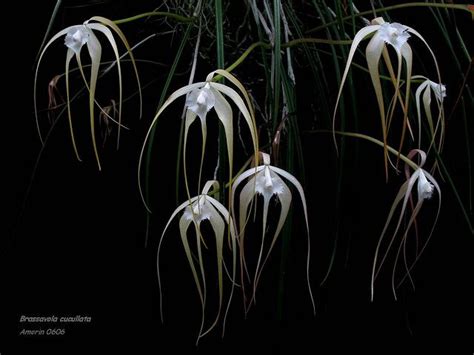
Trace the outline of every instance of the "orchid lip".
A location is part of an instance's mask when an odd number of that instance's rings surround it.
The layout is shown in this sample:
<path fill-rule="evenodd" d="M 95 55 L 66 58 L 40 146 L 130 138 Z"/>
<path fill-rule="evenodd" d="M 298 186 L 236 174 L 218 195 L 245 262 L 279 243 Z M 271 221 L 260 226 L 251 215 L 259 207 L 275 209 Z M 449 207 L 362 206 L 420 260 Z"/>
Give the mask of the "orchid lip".
<path fill-rule="evenodd" d="M 86 26 L 79 26 L 71 29 L 66 35 L 64 41 L 65 45 L 76 53 L 79 53 L 83 45 L 89 41 L 90 35 Z"/>

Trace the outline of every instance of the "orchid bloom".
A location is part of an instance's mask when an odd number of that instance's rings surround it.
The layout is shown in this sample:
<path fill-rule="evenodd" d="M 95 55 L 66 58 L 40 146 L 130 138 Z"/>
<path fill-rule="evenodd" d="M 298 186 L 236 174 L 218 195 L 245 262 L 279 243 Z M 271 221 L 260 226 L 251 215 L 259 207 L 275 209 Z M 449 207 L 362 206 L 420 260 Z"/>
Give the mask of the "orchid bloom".
<path fill-rule="evenodd" d="M 151 132 L 159 117 L 170 104 L 183 95 L 187 95 L 186 102 L 186 112 L 184 133 L 183 160 L 186 187 L 189 198 L 190 196 L 186 170 L 186 161 L 187 141 L 189 129 L 192 123 L 199 117 L 201 125 L 202 137 L 201 160 L 198 185 L 200 185 L 201 174 L 205 151 L 205 145 L 207 138 L 207 122 L 206 118 L 209 111 L 214 109 L 220 122 L 221 122 L 224 128 L 226 139 L 229 164 L 229 179 L 232 180 L 233 158 L 233 113 L 230 105 L 224 95 L 231 99 L 242 114 L 248 126 L 251 136 L 255 155 L 257 154 L 258 148 L 257 130 L 255 120 L 255 116 L 252 107 L 250 99 L 243 85 L 232 75 L 226 71 L 218 69 L 212 72 L 208 75 L 205 82 L 194 83 L 181 88 L 172 93 L 162 106 L 155 116 L 146 135 L 140 154 L 138 169 L 138 180 L 139 188 L 143 203 L 149 212 L 150 211 L 144 199 L 140 180 L 141 165 L 145 148 Z M 245 101 L 242 98 L 239 93 L 229 86 L 211 81 L 216 74 L 224 77 L 237 87 Z"/>
<path fill-rule="evenodd" d="M 239 196 L 239 244 L 240 248 L 242 288 L 244 299 L 244 305 L 246 314 L 253 300 L 255 302 L 255 295 L 257 287 L 261 274 L 286 220 L 292 199 L 291 191 L 281 177 L 285 178 L 295 186 L 299 193 L 302 203 L 306 225 L 308 249 L 306 269 L 307 282 L 310 296 L 313 308 L 315 311 L 315 305 L 310 284 L 309 274 L 310 254 L 310 240 L 308 219 L 306 203 L 304 192 L 302 187 L 296 178 L 287 172 L 279 168 L 270 165 L 270 158 L 268 154 L 262 153 L 263 161 L 263 165 L 252 168 L 239 175 L 232 186 L 232 201 L 231 206 L 234 208 L 237 187 L 247 179 L 249 179 L 242 189 Z M 244 271 L 250 280 L 250 278 L 245 258 L 245 249 L 244 245 L 246 224 L 249 216 L 249 206 L 257 194 L 263 196 L 263 214 L 262 237 L 261 245 L 253 281 L 253 294 L 251 300 L 247 306 L 245 290 Z M 269 206 L 270 200 L 275 196 L 281 204 L 281 210 L 277 226 L 268 250 L 264 252 L 265 239 Z"/>
<path fill-rule="evenodd" d="M 392 205 L 386 222 L 378 241 L 373 262 L 371 282 L 371 298 L 373 301 L 374 293 L 374 282 L 393 245 L 399 233 L 408 203 L 412 197 L 412 192 L 416 184 L 417 196 L 417 202 L 415 206 L 412 205 L 412 211 L 405 229 L 401 232 L 402 236 L 399 243 L 392 272 L 392 289 L 395 299 L 397 298 L 395 288 L 395 275 L 399 256 L 401 251 L 403 251 L 405 274 L 399 284 L 407 277 L 413 282 L 410 275 L 411 270 L 423 252 L 431 237 L 439 216 L 441 205 L 441 190 L 438 184 L 432 175 L 427 171 L 422 168 L 426 160 L 426 153 L 418 149 L 414 149 L 407 155 L 408 159 L 412 159 L 417 153 L 420 157 L 420 163 L 417 165 L 413 163 L 414 172 L 410 175 L 410 167 L 407 163 L 405 167 L 406 181 L 401 187 Z M 416 223 L 416 219 L 425 200 L 431 199 L 435 190 L 438 192 L 438 209 L 429 235 L 420 251 L 417 244 L 415 252 L 415 259 L 409 267 L 406 252 L 407 237 L 412 225 Z M 383 240 L 391 223 L 394 214 L 397 208 L 401 202 L 400 215 L 393 233 L 388 245 L 386 248 L 381 261 L 379 263 L 379 255 Z"/>
<path fill-rule="evenodd" d="M 44 54 L 51 44 L 64 35 L 64 43 L 67 48 L 65 67 L 65 73 L 67 104 L 70 134 L 75 154 L 78 160 L 81 161 L 78 151 L 75 139 L 70 105 L 69 72 L 70 61 L 75 57 L 82 77 L 89 92 L 89 109 L 91 134 L 93 147 L 99 170 L 101 170 L 101 166 L 96 141 L 94 111 L 94 104 L 97 104 L 102 112 L 104 111 L 95 100 L 95 95 L 102 52 L 102 47 L 94 32 L 95 31 L 101 32 L 107 39 L 111 46 L 114 53 L 117 65 L 119 88 L 119 96 L 117 146 L 118 150 L 120 137 L 120 128 L 123 127 L 121 118 L 122 106 L 122 74 L 119 54 L 117 44 L 111 29 L 115 32 L 126 48 L 132 62 L 138 84 L 140 100 L 140 118 L 142 113 L 141 94 L 141 87 L 137 69 L 131 49 L 124 35 L 115 23 L 108 19 L 99 16 L 95 16 L 81 24 L 68 27 L 55 34 L 45 46 L 40 55 L 35 73 L 34 88 L 34 104 L 37 130 L 42 144 L 44 144 L 39 123 L 36 98 L 36 86 L 39 67 Z M 81 50 L 86 45 L 91 61 L 91 70 L 89 82 L 86 78 L 81 59 Z"/>
<path fill-rule="evenodd" d="M 446 89 L 445 85 L 434 82 L 423 76 L 413 76 L 412 79 L 422 79 L 423 81 L 418 87 L 415 94 L 415 98 L 417 113 L 419 130 L 418 141 L 418 147 L 421 148 L 421 109 L 420 98 L 422 98 L 424 111 L 426 116 L 429 129 L 432 137 L 431 142 L 435 142 L 435 140 L 438 130 L 440 130 L 440 136 L 437 149 L 440 151 L 442 147 L 445 125 L 444 118 L 443 101 L 446 96 Z M 438 116 L 436 122 L 433 121 L 431 109 L 432 94 L 433 94 L 438 108 Z"/>
<path fill-rule="evenodd" d="M 160 311 L 161 319 L 163 322 L 162 293 L 162 289 L 160 267 L 160 252 L 164 236 L 171 222 L 180 212 L 184 211 L 179 221 L 179 227 L 181 239 L 188 262 L 190 266 L 200 299 L 202 308 L 202 318 L 201 325 L 197 341 L 213 329 L 219 320 L 222 308 L 223 298 L 223 267 L 225 267 L 223 256 L 224 232 L 227 223 L 229 230 L 233 257 L 231 281 L 232 285 L 223 322 L 223 332 L 224 334 L 226 320 L 233 294 L 235 282 L 236 264 L 237 260 L 236 235 L 232 218 L 226 208 L 214 198 L 208 194 L 210 189 L 219 190 L 219 183 L 216 181 L 208 181 L 205 185 L 201 194 L 183 203 L 173 212 L 164 229 L 159 242 L 157 256 L 158 279 L 160 299 Z M 204 332 L 206 297 L 207 289 L 201 243 L 204 243 L 205 236 L 202 235 L 200 227 L 202 222 L 207 220 L 211 225 L 213 230 L 216 243 L 219 296 L 219 305 L 218 312 L 214 323 Z M 187 232 L 192 222 L 196 233 L 197 261 L 193 261 L 193 253 L 188 241 Z"/>
<path fill-rule="evenodd" d="M 404 140 L 405 130 L 408 125 L 408 109 L 410 94 L 412 66 L 412 50 L 408 41 L 412 35 L 420 39 L 428 49 L 433 57 L 439 80 L 441 82 L 438 66 L 435 55 L 425 40 L 417 31 L 410 27 L 399 23 L 387 23 L 380 17 L 373 19 L 371 24 L 361 29 L 355 36 L 349 52 L 346 66 L 342 78 L 336 102 L 333 118 L 333 129 L 335 132 L 335 120 L 337 109 L 347 75 L 354 56 L 357 49 L 362 40 L 371 35 L 373 35 L 366 48 L 366 57 L 368 68 L 376 95 L 381 123 L 384 146 L 384 156 L 386 175 L 388 174 L 388 164 L 387 139 L 388 133 L 397 102 L 399 102 L 404 113 L 403 128 L 400 141 L 400 152 Z M 393 103 L 387 116 L 385 107 L 380 78 L 379 67 L 380 58 L 382 54 L 388 70 L 395 90 L 392 100 Z M 400 93 L 400 84 L 401 80 L 402 60 L 406 65 L 406 69 L 405 96 L 404 101 Z M 387 46 L 391 47 L 395 50 L 397 58 L 397 71 L 395 75 L 388 52 Z"/>

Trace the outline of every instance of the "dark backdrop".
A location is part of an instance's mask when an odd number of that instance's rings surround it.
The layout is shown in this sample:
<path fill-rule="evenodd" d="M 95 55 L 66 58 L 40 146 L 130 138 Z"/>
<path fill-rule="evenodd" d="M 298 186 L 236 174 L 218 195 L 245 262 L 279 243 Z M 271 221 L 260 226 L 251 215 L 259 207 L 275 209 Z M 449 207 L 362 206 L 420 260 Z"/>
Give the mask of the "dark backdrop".
<path fill-rule="evenodd" d="M 55 1 L 48 1 L 26 12 L 26 36 L 7 29 L 7 43 L 4 87 L 7 91 L 3 121 L 5 143 L 5 217 L 6 233 L 2 233 L 2 322 L 6 327 L 2 334 L 0 354 L 68 353 L 84 348 L 83 353 L 93 352 L 98 347 L 110 348 L 132 346 L 135 354 L 221 351 L 227 353 L 258 350 L 262 353 L 310 352 L 328 354 L 340 350 L 384 353 L 389 348 L 411 349 L 414 342 L 422 354 L 433 346 L 444 345 L 473 352 L 473 240 L 448 184 L 442 182 L 443 206 L 439 222 L 430 244 L 414 271 L 416 292 L 407 284 L 400 288 L 397 302 L 390 293 L 390 272 L 388 267 L 376 287 L 376 300 L 371 304 L 369 290 L 371 264 L 377 238 L 383 226 L 391 202 L 402 180 L 394 177 L 385 185 L 380 150 L 371 145 L 347 140 L 348 157 L 357 149 L 359 158 L 345 164 L 340 214 L 335 218 L 334 197 L 337 161 L 330 137 L 304 134 L 303 141 L 307 174 L 305 180 L 313 243 L 311 272 L 318 312 L 313 318 L 304 277 L 305 238 L 299 206 L 295 208 L 295 230 L 290 248 L 282 321 L 277 318 L 277 272 L 279 268 L 279 246 L 266 270 L 257 305 L 244 321 L 239 291 L 234 299 L 224 340 L 216 332 L 202 339 L 199 348 L 193 346 L 201 317 L 198 298 L 179 240 L 176 224 L 170 229 L 163 253 L 165 324 L 160 324 L 156 275 L 156 247 L 163 227 L 175 206 L 174 170 L 182 102 L 168 110 L 159 126 L 151 176 L 153 214 L 149 243 L 145 249 L 145 211 L 138 195 L 136 172 L 138 155 L 184 27 L 178 26 L 178 34 L 160 36 L 142 47 L 135 56 L 159 61 L 162 65 L 139 64 L 142 82 L 147 83 L 156 78 L 144 92 L 145 106 L 143 120 L 136 118 L 137 104 L 127 104 L 123 113 L 132 132 L 123 131 L 121 149 L 115 152 L 112 136 L 101 152 L 104 171 L 97 172 L 89 137 L 78 141 L 83 163 L 75 161 L 69 138 L 66 116 L 59 121 L 43 152 L 28 197 L 24 199 L 40 146 L 35 129 L 32 107 L 33 62 Z M 60 13 L 52 31 L 81 22 L 92 15 L 99 14 L 115 19 L 154 9 L 155 1 L 134 2 L 122 0 L 83 7 L 65 7 Z M 19 332 L 26 326 L 19 322 L 20 316 L 85 315 L 92 317 L 92 323 L 67 325 L 65 336 L 20 337 Z M 463 144 L 464 125 L 456 114 L 448 126 L 445 159 L 467 202 L 467 171 Z M 46 86 L 51 77 L 62 72 L 65 51 L 59 39 L 43 61 L 38 84 L 40 109 L 47 105 Z M 459 79 L 451 76 L 450 60 L 431 20 L 426 19 L 426 33 L 438 56 L 449 89 L 459 87 Z M 137 22 L 122 27 L 132 44 L 163 27 Z M 87 103 L 83 97 L 73 105 L 79 136 L 88 137 Z M 189 44 L 186 49 L 170 91 L 186 84 L 192 49 Z M 99 81 L 99 94 L 105 102 L 116 94 L 114 76 Z M 332 271 L 324 285 L 320 287 L 331 258 L 336 226 L 340 232 Z M 359 107 L 362 116 L 373 114 L 374 98 L 366 94 Z M 302 71 L 297 86 L 302 102 L 312 83 Z M 136 90 L 130 67 L 124 64 L 126 96 Z M 256 72 L 254 67 L 245 64 L 234 73 L 244 82 Z M 202 80 L 215 63 L 211 58 L 211 65 L 200 59 L 196 80 Z M 436 200 L 432 200 L 420 223 L 429 223 L 434 215 Z M 413 26 L 415 10 L 395 13 Z M 360 93 L 367 91 L 368 78 L 360 74 Z M 461 28 L 472 28 L 471 21 L 460 15 Z M 303 102 L 300 117 L 312 115 Z M 77 6 L 80 1 L 68 1 L 65 6 Z M 42 115 L 43 128 L 47 128 L 46 117 Z M 303 119 L 302 130 L 310 128 Z M 208 167 L 212 175 L 213 160 Z M 107 50 L 103 57 L 112 58 Z M 427 17 L 429 12 L 418 10 Z"/>

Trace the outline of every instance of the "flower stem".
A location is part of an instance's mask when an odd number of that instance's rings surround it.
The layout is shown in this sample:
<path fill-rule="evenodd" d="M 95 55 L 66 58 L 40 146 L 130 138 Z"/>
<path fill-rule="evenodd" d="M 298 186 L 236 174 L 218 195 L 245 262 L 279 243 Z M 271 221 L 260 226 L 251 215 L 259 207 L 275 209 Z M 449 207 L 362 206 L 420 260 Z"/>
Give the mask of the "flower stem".
<path fill-rule="evenodd" d="M 334 133 L 339 135 L 363 139 L 369 141 L 378 145 L 384 148 L 384 143 L 377 139 L 367 135 L 359 133 L 335 131 Z M 398 157 L 415 170 L 419 168 L 419 166 L 407 157 L 399 152 L 395 149 L 387 145 L 387 150 L 391 153 Z M 332 133 L 332 130 L 310 130 L 312 131 L 307 131 L 307 133 Z"/>
<path fill-rule="evenodd" d="M 214 0 L 215 4 L 216 33 L 217 68 L 223 69 L 225 65 L 224 48 L 223 18 L 222 0 Z M 224 126 L 220 121 L 219 125 L 218 156 L 217 178 L 221 187 L 225 185 L 225 171 L 227 160 L 227 151 L 226 136 Z M 225 194 L 221 194 L 221 202 L 225 205 Z M 223 78 L 220 78 L 219 81 L 223 82 Z M 229 176 L 229 180 L 233 177 Z M 232 167 L 230 167 L 230 168 L 232 172 Z M 230 204 L 230 198 L 229 201 Z"/>
<path fill-rule="evenodd" d="M 179 22 L 188 23 L 193 22 L 194 18 L 189 17 L 185 17 L 180 15 L 168 12 L 157 12 L 153 11 L 151 12 L 147 12 L 143 13 L 130 17 L 113 21 L 116 25 L 132 22 L 146 17 L 157 16 L 168 17 L 173 19 Z"/>
<path fill-rule="evenodd" d="M 376 9 L 375 8 L 376 12 L 387 12 L 392 10 L 416 7 L 444 8 L 447 9 L 463 10 L 469 12 L 474 17 L 474 10 L 471 5 L 457 4 L 432 3 L 420 2 L 414 2 L 412 3 L 408 3 L 389 6 Z M 348 16 L 343 17 L 341 21 L 346 21 L 354 18 L 373 14 L 373 10 L 366 10 L 368 11 L 363 11 L 356 14 L 352 14 Z M 335 20 L 308 30 L 306 33 L 316 32 L 325 28 L 337 24 L 339 20 Z"/>

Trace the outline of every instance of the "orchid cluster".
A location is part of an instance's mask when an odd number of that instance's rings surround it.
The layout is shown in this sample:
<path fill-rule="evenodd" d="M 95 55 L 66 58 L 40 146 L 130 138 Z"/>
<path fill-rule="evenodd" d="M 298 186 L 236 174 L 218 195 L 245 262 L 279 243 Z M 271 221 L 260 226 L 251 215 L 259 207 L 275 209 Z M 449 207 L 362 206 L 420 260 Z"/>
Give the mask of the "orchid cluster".
<path fill-rule="evenodd" d="M 414 144 L 419 148 L 407 154 L 405 172 L 407 180 L 401 187 L 389 212 L 387 219 L 376 248 L 373 265 L 371 283 L 371 300 L 374 296 L 374 282 L 382 267 L 399 234 L 402 234 L 396 253 L 392 275 L 392 290 L 396 299 L 395 276 L 400 253 L 403 253 L 405 275 L 402 279 L 411 278 L 410 271 L 418 259 L 431 236 L 438 217 L 441 205 L 441 191 L 439 185 L 431 174 L 422 168 L 427 158 L 425 151 L 421 150 L 422 144 L 422 112 L 420 98 L 423 103 L 423 107 L 430 136 L 427 152 L 433 147 L 438 151 L 442 149 L 444 134 L 444 121 L 443 100 L 446 95 L 446 88 L 441 82 L 440 73 L 435 55 L 423 37 L 413 28 L 397 23 L 387 23 L 381 18 L 377 18 L 357 33 L 353 41 L 349 54 L 338 95 L 333 120 L 334 128 L 337 106 L 341 96 L 344 83 L 357 48 L 362 40 L 372 35 L 365 52 L 369 72 L 376 96 L 382 128 L 382 138 L 384 149 L 385 171 L 388 179 L 388 136 L 396 107 L 398 102 L 403 112 L 403 127 L 397 156 L 401 157 L 405 134 L 405 130 L 408 126 Z M 414 261 L 409 265 L 407 259 L 407 246 L 408 234 L 412 226 L 416 224 L 416 219 L 425 200 L 431 198 L 435 188 L 439 196 L 438 210 L 433 227 L 426 242 L 420 250 L 416 249 Z M 431 54 L 433 58 L 438 78 L 438 83 L 420 75 L 412 75 L 412 49 L 408 42 L 412 34 L 419 38 Z M 385 108 L 379 69 L 379 63 L 382 55 L 394 87 L 394 93 L 387 112 Z M 394 214 L 401 202 L 400 216 L 380 262 L 379 255 L 386 235 Z M 416 122 L 410 122 L 408 115 L 412 81 L 422 81 L 415 92 L 415 98 L 417 117 Z M 395 74 L 387 48 L 389 46 L 395 50 L 397 60 L 397 69 Z M 403 218 L 408 208 L 408 202 L 410 202 L 411 212 L 407 224 L 400 233 Z M 432 94 L 434 94 L 438 114 L 434 120 L 431 109 Z M 412 190 L 417 183 L 418 202 L 413 206 Z M 406 77 L 403 83 L 401 79 L 402 59 L 405 64 Z M 418 165 L 410 161 L 416 154 L 420 155 L 420 161 Z M 418 136 L 415 140 L 412 125 L 417 125 Z M 405 84 L 405 92 L 402 96 L 401 86 Z M 412 174 L 409 173 L 410 166 L 416 170 Z M 397 167 L 390 161 L 393 167 L 398 171 Z"/>
<path fill-rule="evenodd" d="M 368 69 L 374 89 L 378 106 L 382 132 L 382 140 L 384 144 L 384 158 L 386 174 L 388 178 L 388 165 L 389 157 L 387 148 L 390 129 L 398 102 L 403 112 L 402 129 L 399 146 L 399 153 L 402 150 L 405 138 L 406 128 L 410 131 L 412 139 L 414 139 L 413 130 L 408 116 L 410 99 L 410 92 L 413 79 L 420 79 L 420 76 L 412 76 L 412 70 L 413 54 L 412 49 L 408 41 L 412 35 L 421 40 L 431 54 L 434 62 L 438 79 L 438 83 L 425 79 L 432 83 L 429 88 L 438 88 L 433 90 L 445 93 L 445 89 L 441 82 L 440 73 L 435 55 L 426 41 L 414 28 L 398 23 L 388 23 L 379 17 L 371 21 L 370 25 L 363 28 L 355 35 L 348 56 L 348 60 L 343 75 L 336 102 L 336 106 L 333 116 L 333 129 L 335 125 L 337 107 L 341 97 L 344 84 L 348 74 L 353 58 L 360 43 L 369 36 L 373 35 L 366 48 L 365 55 Z M 442 107 L 444 94 L 439 94 L 437 99 L 439 114 L 435 123 L 432 119 L 428 96 L 423 97 L 427 121 L 432 136 L 431 141 L 435 143 L 435 136 L 438 132 L 440 137 L 435 147 L 440 151 L 444 133 L 444 113 Z M 394 91 L 388 110 L 385 106 L 380 76 L 379 64 L 382 56 L 394 87 Z M 422 126 L 421 122 L 419 100 L 420 92 L 428 85 L 425 80 L 419 87 L 417 91 L 418 130 L 419 134 L 417 144 L 420 148 Z M 391 47 L 395 50 L 397 61 L 397 69 L 395 73 L 387 47 Z M 406 76 L 403 82 L 401 78 L 403 63 L 405 63 Z M 401 89 L 404 84 L 406 92 L 402 96 Z"/>
<path fill-rule="evenodd" d="M 144 196 L 142 185 L 142 166 L 145 152 L 159 119 L 170 105 L 181 99 L 185 102 L 182 156 L 184 178 L 187 196 L 185 201 L 175 208 L 162 231 L 157 250 L 157 266 L 161 320 L 163 321 L 163 288 L 160 264 L 163 243 L 173 221 L 178 218 L 180 240 L 200 301 L 202 318 L 197 341 L 210 332 L 222 321 L 222 334 L 236 287 L 240 288 L 245 315 L 256 302 L 257 291 L 266 266 L 286 222 L 293 199 L 293 192 L 297 191 L 303 212 L 305 234 L 304 239 L 307 246 L 306 265 L 306 282 L 314 314 L 316 309 L 310 280 L 311 240 L 307 204 L 303 187 L 296 177 L 276 165 L 273 155 L 273 166 L 270 155 L 260 151 L 256 116 L 251 99 L 245 87 L 230 71 L 219 69 L 208 74 L 204 81 L 189 84 L 174 91 L 161 106 L 152 120 L 139 154 L 137 177 L 140 196 L 147 211 L 152 212 Z M 375 281 L 392 250 L 396 250 L 392 276 L 392 289 L 396 299 L 396 272 L 402 259 L 404 270 L 400 283 L 407 278 L 412 280 L 411 271 L 430 239 L 441 209 L 441 189 L 434 177 L 434 169 L 424 169 L 428 153 L 432 150 L 440 151 L 443 147 L 445 128 L 443 102 L 447 91 L 441 80 L 437 62 L 433 52 L 422 36 L 413 28 L 397 23 L 389 23 L 377 17 L 358 32 L 353 39 L 337 97 L 333 118 L 334 140 L 337 109 L 353 59 L 361 42 L 371 36 L 365 51 L 367 67 L 375 93 L 382 134 L 379 143 L 384 149 L 385 172 L 388 179 L 389 164 L 397 171 L 400 157 L 405 163 L 405 181 L 400 188 L 392 205 L 375 249 L 370 287 L 373 300 Z M 131 49 L 124 35 L 115 23 L 105 18 L 96 16 L 80 25 L 71 26 L 55 34 L 41 52 L 35 73 L 34 94 L 35 115 L 38 133 L 43 144 L 42 131 L 36 107 L 36 83 L 40 64 L 47 49 L 58 39 L 62 37 L 67 48 L 65 64 L 66 101 L 72 145 L 77 159 L 81 160 L 74 133 L 69 84 L 70 64 L 74 57 L 88 94 L 91 141 L 99 170 L 101 166 L 96 139 L 96 105 L 104 122 L 104 140 L 110 133 L 109 122 L 117 123 L 117 149 L 119 145 L 122 122 L 122 72 L 117 44 L 114 35 L 119 38 L 131 59 L 139 88 L 141 117 L 141 94 L 138 73 Z M 228 165 L 228 183 L 217 182 L 215 177 L 205 180 L 203 171 L 208 135 L 208 124 L 213 118 L 223 127 Z M 95 99 L 102 57 L 102 46 L 96 33 L 106 38 L 114 53 L 118 75 L 119 97 L 108 107 L 103 108 Z M 235 107 L 243 121 L 252 146 L 252 167 L 246 165 L 234 176 Z M 437 78 L 433 81 L 426 77 L 412 74 L 413 52 L 408 40 L 413 36 L 421 40 L 433 57 Z M 200 160 L 197 189 L 192 189 L 188 172 L 188 143 L 192 125 L 199 121 L 201 135 Z M 207 243 L 211 242 L 215 244 L 216 278 L 218 293 L 218 309 L 212 321 L 208 321 L 209 277 L 205 266 Z M 417 221 L 421 208 L 436 193 L 438 197 L 438 209 L 429 235 L 419 248 Z M 258 220 L 261 225 L 257 241 L 258 249 L 255 260 L 250 260 L 248 247 L 250 235 L 247 227 L 251 218 Z M 397 150 L 390 147 L 390 133 L 398 108 L 402 111 L 401 134 Z M 389 75 L 391 96 L 387 108 L 380 73 L 380 62 L 382 58 Z M 85 45 L 90 58 L 90 74 L 88 79 L 80 56 Z M 416 117 L 409 117 L 412 88 L 415 84 Z M 411 230 L 416 232 L 415 252 L 408 252 Z M 407 130 L 411 141 L 407 145 L 416 147 L 403 155 Z M 216 196 L 226 189 L 228 193 L 227 206 Z M 389 48 L 395 51 L 397 65 L 393 65 Z M 204 232 L 203 224 L 211 225 L 212 233 Z M 422 135 L 424 123 L 427 127 L 428 139 Z M 397 156 L 396 164 L 389 158 L 389 152 Z M 277 224 L 271 228 L 267 225 L 274 219 Z M 52 94 L 58 80 L 54 80 L 51 89 Z M 227 83 L 218 82 L 223 77 Z"/>
<path fill-rule="evenodd" d="M 296 187 L 302 200 L 307 232 L 308 253 L 307 258 L 307 281 L 312 304 L 315 309 L 309 278 L 310 246 L 309 227 L 305 196 L 302 187 L 295 177 L 281 169 L 270 165 L 270 156 L 262 152 L 263 165 L 248 169 L 233 179 L 233 117 L 232 108 L 226 97 L 230 99 L 243 116 L 250 132 L 254 150 L 254 161 L 258 161 L 258 145 L 255 118 L 249 96 L 242 84 L 231 74 L 223 70 L 216 70 L 207 76 L 206 81 L 188 85 L 172 93 L 159 110 L 152 123 L 152 128 L 167 107 L 181 96 L 187 95 L 185 103 L 186 111 L 184 129 L 183 160 L 185 182 L 189 200 L 184 202 L 173 212 L 160 239 L 157 259 L 160 290 L 160 309 L 163 320 L 160 268 L 160 255 L 163 238 L 172 220 L 182 212 L 179 224 L 180 235 L 188 262 L 198 291 L 202 309 L 202 319 L 197 341 L 217 325 L 222 312 L 224 289 L 223 269 L 228 270 L 223 257 L 224 231 L 227 225 L 232 263 L 231 272 L 227 272 L 231 282 L 231 289 L 223 321 L 223 332 L 236 281 L 237 255 L 239 255 L 241 275 L 240 287 L 243 293 L 244 307 L 246 314 L 255 296 L 263 268 L 284 225 L 292 199 L 291 191 L 282 178 L 286 179 Z M 207 114 L 214 109 L 218 119 L 224 126 L 229 164 L 229 200 L 230 204 L 227 208 L 210 195 L 219 191 L 219 185 L 216 180 L 207 181 L 200 195 L 191 197 L 187 174 L 187 143 L 190 127 L 198 116 L 201 125 L 202 143 L 198 188 L 200 184 L 207 136 Z M 219 303 L 218 313 L 213 323 L 205 331 L 206 321 L 206 301 L 207 291 L 202 249 L 207 237 L 202 234 L 200 226 L 203 221 L 207 221 L 211 224 L 216 242 L 218 267 Z M 253 273 L 251 302 L 247 302 L 246 282 L 244 273 L 250 282 L 250 274 L 246 262 L 244 242 L 246 223 L 249 217 L 249 207 L 257 195 L 262 195 L 264 200 L 263 213 L 262 240 L 256 268 Z M 269 201 L 275 196 L 281 204 L 280 217 L 269 248 L 264 251 L 264 246 L 269 208 Z M 192 222 L 196 236 L 196 250 L 192 251 L 188 239 L 187 231 Z M 229 86 L 212 81 L 216 74 L 224 77 L 237 87 L 239 93 Z M 140 155 L 138 177 L 140 182 L 141 161 L 151 131 L 151 127 L 148 132 Z M 239 203 L 238 216 L 240 222 L 237 228 L 235 209 L 236 199 Z M 238 195 L 238 188 L 249 179 Z"/>

